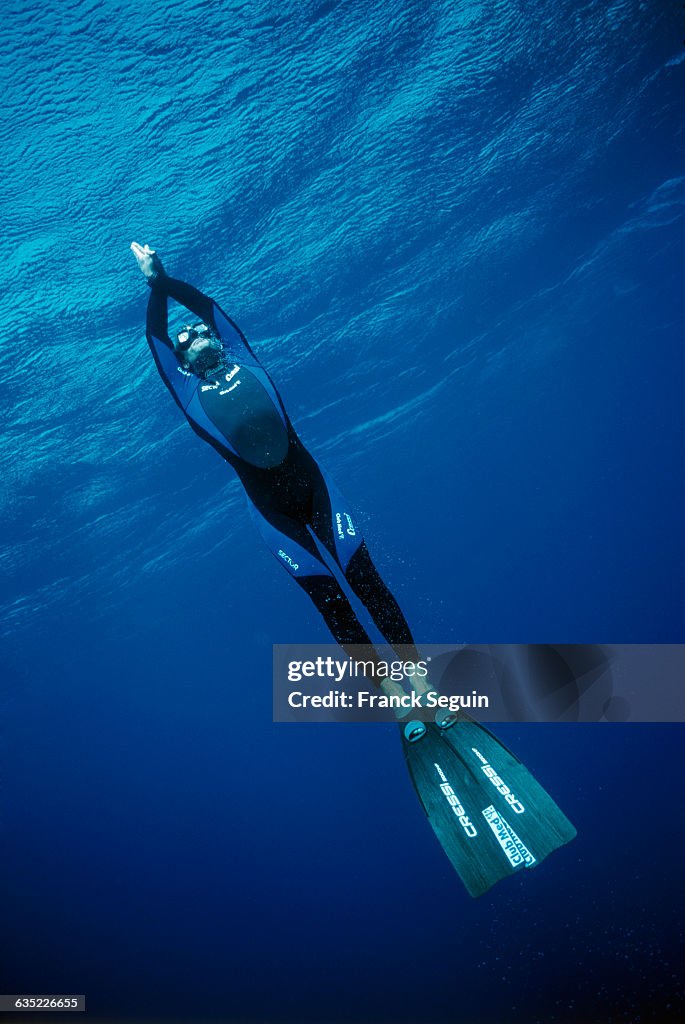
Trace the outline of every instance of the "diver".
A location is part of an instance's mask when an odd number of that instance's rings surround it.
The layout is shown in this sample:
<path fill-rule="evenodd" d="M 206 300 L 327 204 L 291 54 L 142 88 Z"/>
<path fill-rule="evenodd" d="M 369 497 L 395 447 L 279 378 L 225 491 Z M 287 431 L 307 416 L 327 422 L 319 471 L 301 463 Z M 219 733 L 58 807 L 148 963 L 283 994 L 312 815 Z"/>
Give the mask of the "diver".
<path fill-rule="evenodd" d="M 256 525 L 276 559 L 312 600 L 339 645 L 346 649 L 361 646 L 371 650 L 371 640 L 317 546 L 317 540 L 337 564 L 353 592 L 367 608 L 380 633 L 392 647 L 404 646 L 404 658 L 419 661 L 410 629 L 400 607 L 374 565 L 350 506 L 298 437 L 273 382 L 253 352 L 239 327 L 213 300 L 193 286 L 167 275 L 155 250 L 134 242 L 130 247 L 150 288 L 146 325 L 147 338 L 160 375 L 195 432 L 210 445 L 234 468 L 244 487 Z M 185 307 L 196 319 L 181 328 L 173 341 L 168 331 L 168 298 Z"/>
<path fill-rule="evenodd" d="M 194 287 L 167 275 L 155 250 L 134 242 L 130 246 L 150 288 L 147 310 L 147 338 L 160 375 L 195 432 L 235 469 L 245 489 L 256 524 L 273 554 L 314 603 L 338 644 L 353 655 L 377 660 L 373 645 L 317 544 L 335 561 L 348 585 L 366 607 L 381 634 L 406 662 L 420 659 L 404 614 L 374 566 L 351 508 L 299 439 L 274 385 L 234 321 L 213 300 Z M 433 722 L 407 721 L 398 713 L 405 758 L 414 787 L 435 834 L 471 895 L 480 896 L 500 879 L 535 865 L 575 836 L 575 828 L 521 762 L 487 730 L 464 714 L 438 712 Z M 196 320 L 185 324 L 171 340 L 168 328 L 168 298 L 186 307 Z M 386 695 L 405 691 L 386 677 L 380 684 Z M 432 684 L 410 681 L 416 693 L 432 692 Z"/>

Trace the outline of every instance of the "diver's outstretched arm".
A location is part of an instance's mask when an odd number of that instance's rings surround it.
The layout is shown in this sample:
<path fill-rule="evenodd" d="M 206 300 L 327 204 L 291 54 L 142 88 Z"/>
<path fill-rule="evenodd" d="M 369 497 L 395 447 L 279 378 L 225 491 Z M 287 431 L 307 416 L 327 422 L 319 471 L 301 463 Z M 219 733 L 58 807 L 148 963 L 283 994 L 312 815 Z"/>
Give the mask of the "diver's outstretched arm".
<path fill-rule="evenodd" d="M 214 312 L 216 305 L 212 299 L 190 284 L 167 275 L 156 252 L 147 245 L 142 246 L 133 241 L 131 249 L 154 295 L 157 291 L 164 302 L 151 302 L 148 311 L 148 329 L 153 328 L 151 333 L 158 337 L 167 337 L 166 297 L 170 297 L 183 306 L 217 332 L 217 326 Z M 150 306 L 154 307 L 154 325 L 149 324 Z M 163 311 L 164 318 L 163 325 L 159 317 Z"/>
<path fill-rule="evenodd" d="M 146 321 L 146 330 L 148 341 L 153 351 L 157 342 L 173 350 L 174 346 L 168 334 L 168 309 L 167 294 L 164 288 L 157 286 L 166 276 L 162 263 L 155 251 L 147 245 L 142 246 L 134 241 L 130 247 L 137 261 L 139 267 L 151 289 L 147 308 Z"/>
<path fill-rule="evenodd" d="M 214 301 L 195 287 L 185 282 L 162 273 L 149 281 L 153 292 L 158 291 L 171 298 L 194 314 L 200 320 L 209 326 L 214 332 L 218 334 L 214 311 L 216 307 Z"/>

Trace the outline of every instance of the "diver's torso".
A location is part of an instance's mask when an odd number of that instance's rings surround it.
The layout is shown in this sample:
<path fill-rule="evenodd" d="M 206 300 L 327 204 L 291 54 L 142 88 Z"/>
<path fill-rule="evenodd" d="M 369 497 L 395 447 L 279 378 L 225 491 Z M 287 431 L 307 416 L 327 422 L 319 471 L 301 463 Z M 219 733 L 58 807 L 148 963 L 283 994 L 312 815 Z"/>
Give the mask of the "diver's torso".
<path fill-rule="evenodd" d="M 279 408 L 255 372 L 243 364 L 229 364 L 197 383 L 196 397 L 213 428 L 209 438 L 204 430 L 197 431 L 234 467 L 250 499 L 259 508 L 273 507 L 289 515 L 300 516 L 310 503 L 312 486 L 321 474 L 316 462 L 301 442 L 283 408 Z M 186 411 L 192 426 L 198 429 L 189 405 Z M 217 433 L 226 441 L 228 445 L 222 445 Z M 275 395 L 279 397 L 269 379 L 269 384 Z"/>
<path fill-rule="evenodd" d="M 234 364 L 223 368 L 219 374 L 199 383 L 198 394 L 202 408 L 210 420 L 229 444 L 237 458 L 255 467 L 265 469 L 280 465 L 287 455 L 289 444 L 288 427 L 268 392 L 252 370 L 244 365 Z"/>

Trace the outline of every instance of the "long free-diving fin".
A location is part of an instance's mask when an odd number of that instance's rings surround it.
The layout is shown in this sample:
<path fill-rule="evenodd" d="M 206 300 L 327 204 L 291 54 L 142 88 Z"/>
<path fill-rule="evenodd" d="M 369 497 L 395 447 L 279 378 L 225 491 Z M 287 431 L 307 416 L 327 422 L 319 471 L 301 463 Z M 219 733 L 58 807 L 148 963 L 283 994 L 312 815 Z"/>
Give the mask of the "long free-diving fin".
<path fill-rule="evenodd" d="M 520 761 L 486 729 L 460 712 L 459 716 L 438 716 L 438 724 L 415 722 L 400 727 L 405 757 L 412 781 L 433 830 L 454 867 L 472 896 L 480 896 L 501 879 L 522 869 L 534 867 L 550 853 L 575 837 L 576 830 L 553 800 Z"/>

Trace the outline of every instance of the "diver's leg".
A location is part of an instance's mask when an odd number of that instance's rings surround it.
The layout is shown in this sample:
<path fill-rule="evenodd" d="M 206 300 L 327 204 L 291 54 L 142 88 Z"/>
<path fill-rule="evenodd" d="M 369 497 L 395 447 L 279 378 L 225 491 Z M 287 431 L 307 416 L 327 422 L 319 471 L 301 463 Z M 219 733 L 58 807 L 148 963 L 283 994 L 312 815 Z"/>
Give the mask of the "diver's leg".
<path fill-rule="evenodd" d="M 413 650 L 401 652 L 406 660 L 419 660 L 419 656 L 408 624 L 396 600 L 382 579 L 371 559 L 360 529 L 346 500 L 329 478 L 322 474 L 314 493 L 312 527 L 316 535 L 336 559 L 352 589 L 366 607 L 385 640 L 394 648 L 401 645 L 410 646 Z"/>
<path fill-rule="evenodd" d="M 361 668 L 364 676 L 370 671 L 369 683 L 380 688 L 386 696 L 397 699 L 405 695 L 401 685 L 388 679 L 386 663 L 382 661 L 338 582 L 322 559 L 305 524 L 294 518 L 269 510 L 267 516 L 250 503 L 251 512 L 259 530 L 270 549 L 292 577 L 308 595 L 322 616 L 336 642 Z M 409 655 L 409 660 L 419 661 L 418 653 Z M 389 600 L 394 600 L 388 591 Z M 402 717 L 396 708 L 397 717 Z"/>
<path fill-rule="evenodd" d="M 309 596 L 323 618 L 337 643 L 347 651 L 348 647 L 357 645 L 372 648 L 371 641 L 338 583 L 322 559 L 305 524 L 289 516 L 269 510 L 268 518 L 250 502 L 250 509 L 254 520 L 263 538 L 274 555 L 292 577 Z M 376 661 L 376 654 L 369 653 L 369 657 Z"/>
<path fill-rule="evenodd" d="M 364 541 L 352 557 L 345 571 L 345 576 L 353 590 L 367 608 L 378 628 L 391 646 L 410 646 L 412 650 L 402 652 L 407 660 L 419 660 L 419 655 L 408 623 L 397 601 L 381 577 L 372 560 Z"/>
<path fill-rule="evenodd" d="M 312 575 L 295 578 L 302 589 L 307 593 L 322 616 L 335 640 L 347 653 L 355 656 L 361 653 L 366 658 L 376 661 L 377 657 L 373 649 L 371 639 L 359 621 L 349 601 L 343 592 L 339 584 L 332 575 Z M 360 653 L 359 648 L 364 648 Z"/>

